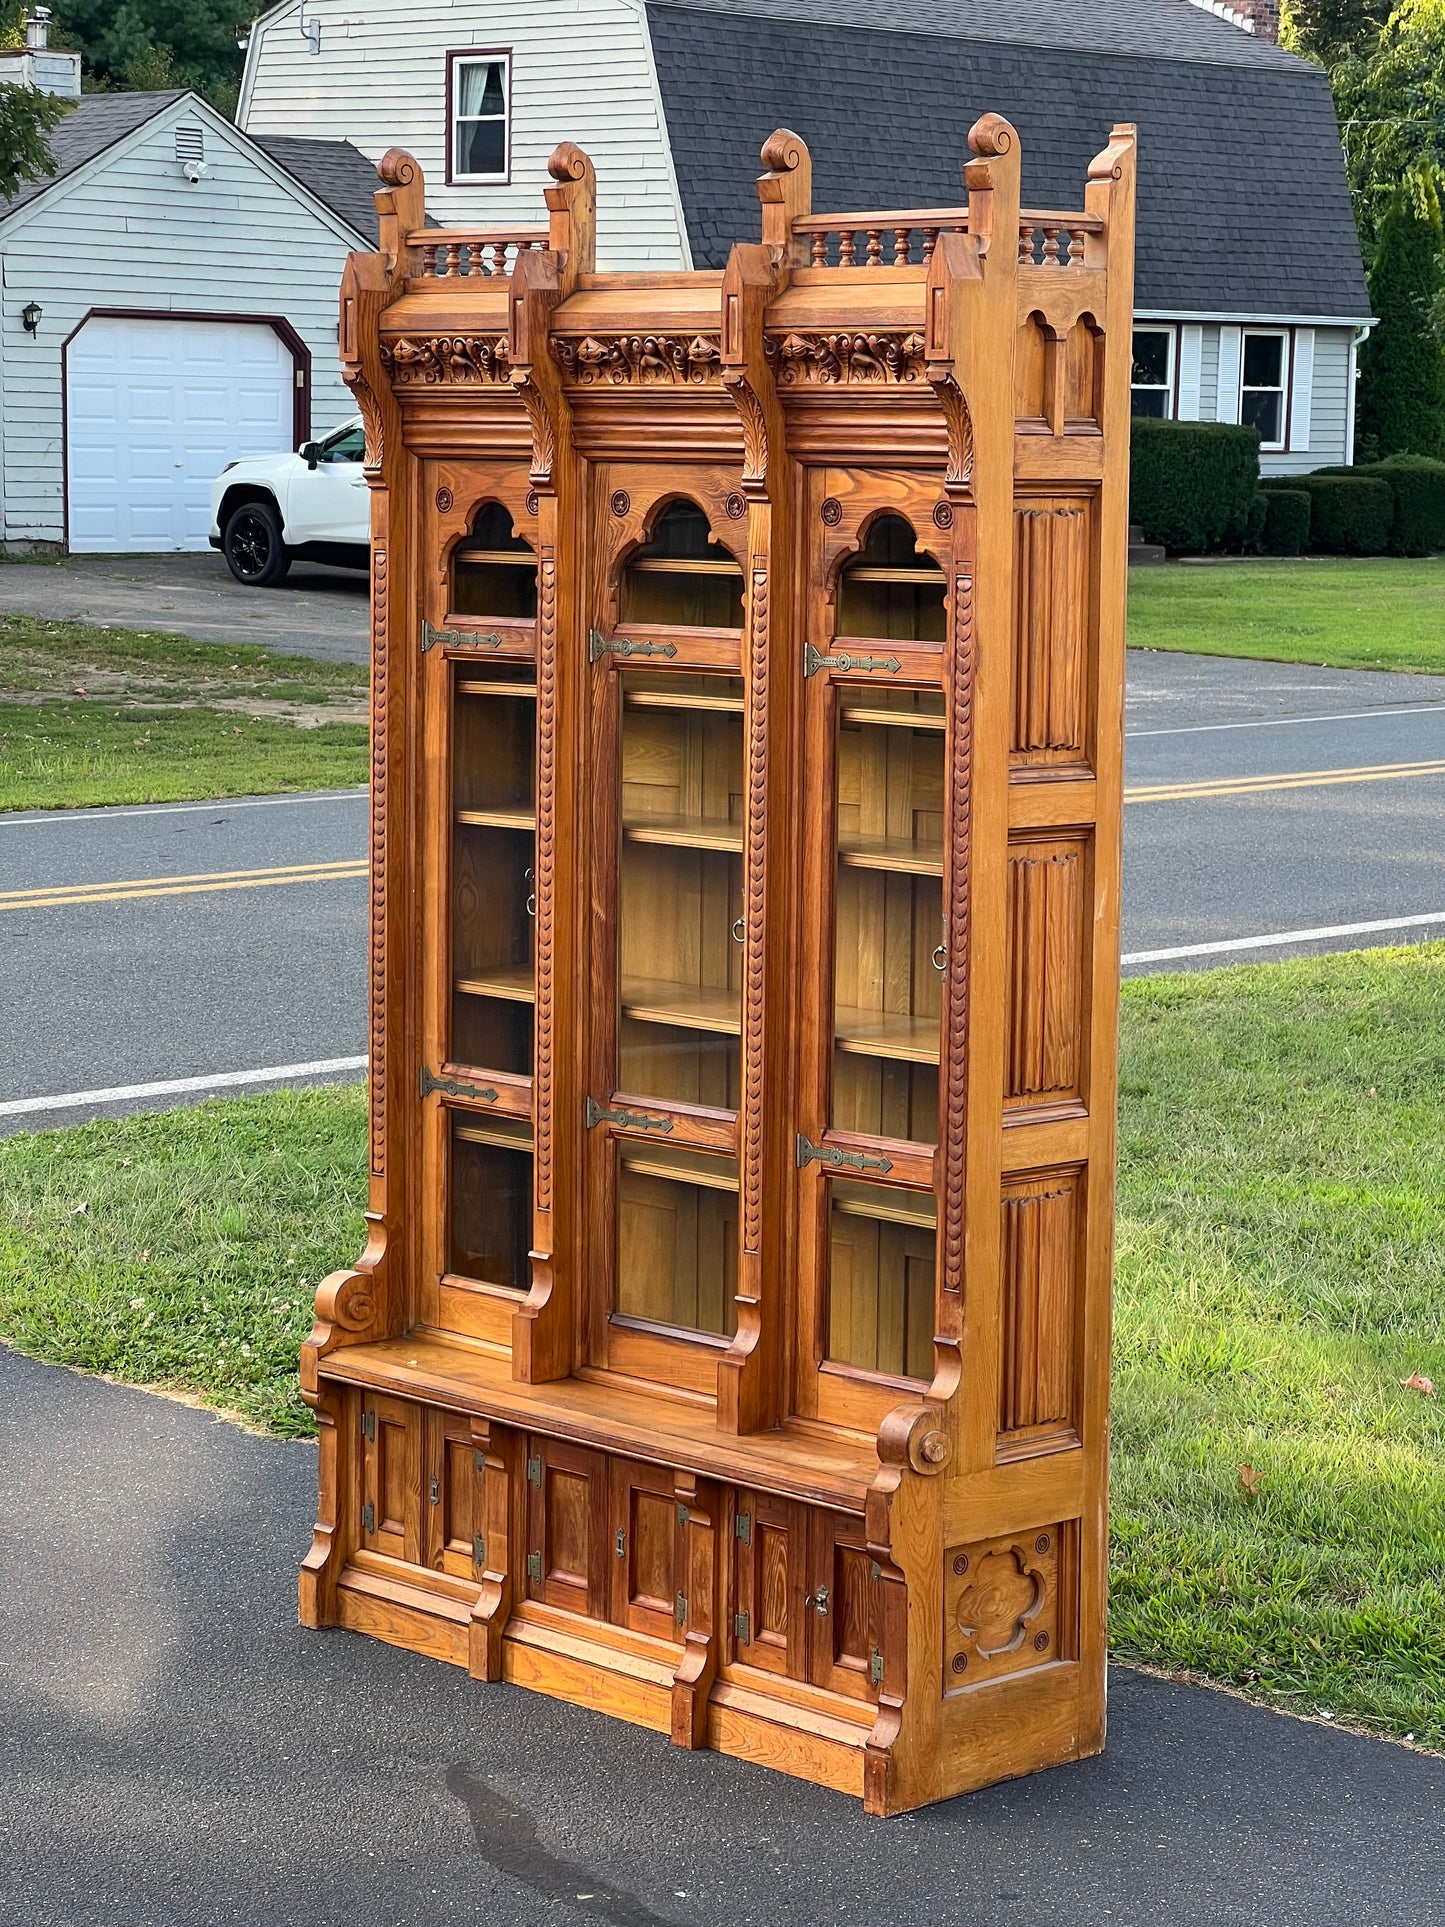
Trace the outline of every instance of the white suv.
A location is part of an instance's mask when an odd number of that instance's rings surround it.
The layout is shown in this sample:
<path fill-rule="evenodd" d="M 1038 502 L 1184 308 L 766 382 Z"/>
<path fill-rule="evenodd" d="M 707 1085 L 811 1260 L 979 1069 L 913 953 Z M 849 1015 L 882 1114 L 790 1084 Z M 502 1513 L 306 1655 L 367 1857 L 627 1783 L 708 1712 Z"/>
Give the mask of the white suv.
<path fill-rule="evenodd" d="M 248 586 L 269 586 L 281 581 L 296 558 L 361 569 L 369 565 L 370 502 L 363 472 L 364 431 L 359 417 L 345 423 L 320 442 L 305 442 L 299 452 L 250 457 L 231 462 L 211 486 L 211 546 L 221 551 L 235 579 Z"/>

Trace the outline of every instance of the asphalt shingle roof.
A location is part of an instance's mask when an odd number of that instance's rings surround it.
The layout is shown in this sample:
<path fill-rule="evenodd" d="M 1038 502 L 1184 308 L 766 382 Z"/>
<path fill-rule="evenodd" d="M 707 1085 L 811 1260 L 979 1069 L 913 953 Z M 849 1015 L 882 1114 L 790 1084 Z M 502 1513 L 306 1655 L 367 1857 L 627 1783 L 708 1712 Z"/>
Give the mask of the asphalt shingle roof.
<path fill-rule="evenodd" d="M 1163 312 L 1363 318 L 1369 309 L 1328 82 L 1322 71 L 1182 0 L 878 0 L 765 0 L 660 0 L 649 0 L 648 16 L 674 162 L 696 266 L 722 266 L 733 241 L 758 234 L 758 149 L 774 128 L 788 125 L 808 142 L 814 165 L 814 207 L 820 212 L 961 204 L 967 129 L 987 109 L 1005 113 L 1021 133 L 1025 205 L 1081 208 L 1086 168 L 1116 121 L 1137 121 L 1140 141 L 1136 307 Z"/>
<path fill-rule="evenodd" d="M 49 146 L 58 166 L 54 175 L 23 184 L 14 196 L 0 204 L 0 221 L 17 211 L 182 97 L 183 90 L 143 93 L 97 93 L 83 96 L 49 134 Z"/>
<path fill-rule="evenodd" d="M 374 196 L 380 185 L 374 163 L 348 142 L 254 134 L 250 139 L 371 245 L 377 245 L 379 234 Z"/>

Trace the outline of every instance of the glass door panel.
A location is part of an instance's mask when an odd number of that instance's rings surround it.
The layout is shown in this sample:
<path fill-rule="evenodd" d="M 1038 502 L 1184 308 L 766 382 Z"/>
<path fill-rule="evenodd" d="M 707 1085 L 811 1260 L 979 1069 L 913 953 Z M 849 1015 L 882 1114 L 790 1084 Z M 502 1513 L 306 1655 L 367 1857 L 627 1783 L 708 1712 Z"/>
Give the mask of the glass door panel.
<path fill-rule="evenodd" d="M 830 1180 L 827 1349 L 828 1360 L 870 1373 L 926 1381 L 933 1377 L 934 1288 L 936 1212 L 933 1194 L 852 1181 Z"/>
<path fill-rule="evenodd" d="M 835 1001 L 832 1124 L 838 1130 L 929 1144 L 936 1143 L 943 942 L 944 715 L 941 692 L 844 688 L 840 693 L 836 751 Z"/>
<path fill-rule="evenodd" d="M 452 1061 L 506 1073 L 529 1076 L 532 1068 L 534 1003 L 536 686 L 532 664 L 454 665 L 452 888 L 453 974 Z"/>
<path fill-rule="evenodd" d="M 450 1111 L 450 1213 L 447 1268 L 452 1275 L 489 1285 L 525 1291 L 530 1283 L 529 1253 L 532 1227 L 532 1136 L 530 1122 Z"/>
<path fill-rule="evenodd" d="M 623 1319 L 689 1333 L 726 1337 L 735 1332 L 738 1240 L 738 1171 L 737 1160 L 627 1140 L 617 1145 L 617 1315 Z"/>
<path fill-rule="evenodd" d="M 618 1086 L 639 1096 L 736 1110 L 738 1102 L 742 969 L 742 862 L 744 802 L 743 685 L 739 677 L 623 671 L 621 677 Z"/>

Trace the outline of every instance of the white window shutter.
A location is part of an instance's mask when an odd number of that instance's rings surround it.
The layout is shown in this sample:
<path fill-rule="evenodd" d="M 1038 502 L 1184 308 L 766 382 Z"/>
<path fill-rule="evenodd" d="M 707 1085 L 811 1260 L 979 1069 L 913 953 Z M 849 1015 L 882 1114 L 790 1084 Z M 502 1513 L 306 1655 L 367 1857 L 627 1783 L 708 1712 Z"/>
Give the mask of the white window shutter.
<path fill-rule="evenodd" d="M 1216 420 L 1222 423 L 1238 424 L 1240 409 L 1240 393 L 1242 330 L 1238 325 L 1223 325 L 1219 331 L 1218 383 L 1216 409 Z"/>
<path fill-rule="evenodd" d="M 1184 324 L 1180 332 L 1178 396 L 1178 416 L 1180 420 L 1196 421 L 1200 419 L 1202 350 L 1203 330 L 1200 324 Z"/>
<path fill-rule="evenodd" d="M 1309 453 L 1311 438 L 1311 413 L 1315 333 L 1313 328 L 1301 327 L 1295 329 L 1290 412 L 1289 445 L 1292 452 Z"/>

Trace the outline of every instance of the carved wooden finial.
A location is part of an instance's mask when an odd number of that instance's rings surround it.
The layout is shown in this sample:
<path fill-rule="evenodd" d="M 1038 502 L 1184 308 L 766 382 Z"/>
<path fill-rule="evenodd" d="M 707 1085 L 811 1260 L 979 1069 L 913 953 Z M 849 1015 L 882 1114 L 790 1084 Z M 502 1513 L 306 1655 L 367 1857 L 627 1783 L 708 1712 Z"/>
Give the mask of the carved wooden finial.
<path fill-rule="evenodd" d="M 400 147 L 392 147 L 383 156 L 377 166 L 378 178 L 389 187 L 406 187 L 423 183 L 422 171 L 418 162 L 408 151 Z"/>
<path fill-rule="evenodd" d="M 1004 117 L 995 113 L 986 113 L 975 122 L 968 135 L 968 145 L 971 152 L 978 157 L 1002 156 L 1010 152 L 1018 140 L 1014 128 Z"/>
<path fill-rule="evenodd" d="M 549 175 L 557 182 L 579 182 L 586 179 L 591 164 L 586 154 L 573 141 L 562 141 L 553 151 L 547 163 Z"/>
<path fill-rule="evenodd" d="M 797 134 L 786 128 L 777 129 L 768 139 L 761 150 L 762 163 L 769 170 L 757 181 L 762 210 L 762 242 L 774 251 L 773 259 L 787 268 L 807 265 L 808 253 L 806 237 L 793 235 L 793 223 L 811 213 L 812 180 L 811 159 L 807 145 Z"/>
<path fill-rule="evenodd" d="M 425 226 L 425 183 L 422 169 L 414 157 L 403 148 L 393 147 L 386 152 L 377 166 L 377 174 L 382 184 L 374 197 L 378 218 L 380 252 L 384 255 L 388 275 L 400 272 L 404 274 L 415 269 L 408 237 Z"/>
<path fill-rule="evenodd" d="M 1108 146 L 1090 162 L 1087 178 L 1092 182 L 1122 179 L 1124 157 L 1137 150 L 1137 126 L 1133 123 L 1116 123 L 1112 129 Z"/>
<path fill-rule="evenodd" d="M 790 173 L 808 164 L 810 157 L 806 144 L 797 134 L 786 128 L 778 128 L 764 144 L 760 156 L 763 166 L 775 173 Z"/>

